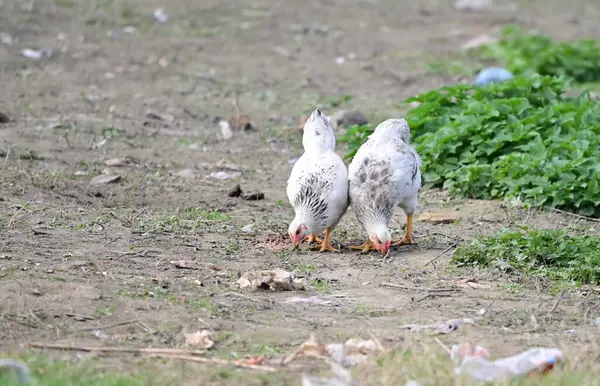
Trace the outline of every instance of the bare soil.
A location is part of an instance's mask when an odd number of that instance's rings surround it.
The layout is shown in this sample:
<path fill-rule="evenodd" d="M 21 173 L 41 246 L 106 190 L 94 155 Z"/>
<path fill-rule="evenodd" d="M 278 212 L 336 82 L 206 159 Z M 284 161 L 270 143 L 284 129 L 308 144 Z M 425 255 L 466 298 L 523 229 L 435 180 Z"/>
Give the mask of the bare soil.
<path fill-rule="evenodd" d="M 165 4 L 152 0 L 109 1 L 50 0 L 30 2 L 0 0 L 0 31 L 12 37 L 12 44 L 0 43 L 0 110 L 13 120 L 0 125 L 0 351 L 21 351 L 32 341 L 84 346 L 184 347 L 185 333 L 209 328 L 217 334 L 214 355 L 224 358 L 265 355 L 265 363 L 276 363 L 314 333 L 333 343 L 352 337 L 378 337 L 387 349 L 426 344 L 443 353 L 429 334 L 401 330 L 396 326 L 474 316 L 485 307 L 485 317 L 475 325 L 441 338 L 447 345 L 471 339 L 497 355 L 509 355 L 537 345 L 560 347 L 582 359 L 597 355 L 597 291 L 569 289 L 526 277 L 510 277 L 486 270 L 466 271 L 447 266 L 456 242 L 492 233 L 514 222 L 541 227 L 571 227 L 582 231 L 594 225 L 570 216 L 497 202 L 455 200 L 438 191 L 423 191 L 420 212 L 445 212 L 460 218 L 451 224 L 415 223 L 418 245 L 394 249 L 387 260 L 377 254 L 361 255 L 345 247 L 365 240 L 350 209 L 333 235 L 344 248 L 341 254 L 321 254 L 306 247 L 294 252 L 288 239 L 280 240 L 293 216 L 284 191 L 293 160 L 301 154 L 301 132 L 296 127 L 299 118 L 317 106 L 330 115 L 342 108 L 360 110 L 374 123 L 407 111 L 399 102 L 413 94 L 460 81 L 463 77 L 427 72 L 425 63 L 459 53 L 461 44 L 481 34 L 499 35 L 502 24 L 518 22 L 561 40 L 600 36 L 600 5 L 592 1 L 522 1 L 510 4 L 499 0 L 492 9 L 481 12 L 457 11 L 451 1 L 323 0 L 305 3 L 288 0 L 232 2 L 178 0 Z M 244 271 L 279 267 L 305 277 L 310 284 L 308 291 L 242 293 L 231 286 Z M 175 370 L 176 384 L 228 384 L 234 382 L 213 366 L 199 372 L 196 365 Z M 251 116 L 255 130 L 236 130 L 232 139 L 224 142 L 214 118 L 240 114 Z M 299 384 L 298 372 L 314 370 L 314 364 L 282 370 L 287 376 L 253 381 L 257 384 Z M 143 367 L 142 360 L 122 356 L 118 362 L 103 358 L 106 368 L 129 372 Z M 53 57 L 36 61 L 20 55 L 23 48 L 53 48 Z M 238 183 L 244 192 L 264 192 L 265 200 L 248 201 L 226 195 Z M 89 183 L 108 168 L 122 179 L 102 186 Z M 295 295 L 331 300 L 327 305 L 284 302 Z M 47 350 L 45 354 L 56 357 L 78 358 L 98 355 Z M 162 5 L 170 18 L 163 24 L 155 22 L 151 12 Z M 393 232 L 403 234 L 404 214 L 398 210 Z M 130 320 L 139 322 L 93 332 L 91 328 Z M 426 288 L 457 287 L 455 292 L 428 295 Z M 130 160 L 120 166 L 106 166 L 106 160 Z M 189 268 L 178 268 L 175 262 L 187 259 Z M 402 284 L 406 289 L 386 287 L 382 283 Z M 220 171 L 231 178 L 222 180 L 213 176 Z M 122 31 L 124 26 L 135 26 L 133 34 Z"/>

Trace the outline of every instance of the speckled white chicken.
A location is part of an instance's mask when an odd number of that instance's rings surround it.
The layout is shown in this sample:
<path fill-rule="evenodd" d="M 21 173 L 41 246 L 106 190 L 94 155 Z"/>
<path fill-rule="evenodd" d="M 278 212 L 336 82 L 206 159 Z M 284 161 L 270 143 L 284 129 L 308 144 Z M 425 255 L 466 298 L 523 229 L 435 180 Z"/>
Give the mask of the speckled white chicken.
<path fill-rule="evenodd" d="M 418 202 L 418 195 L 421 185 L 420 159 L 413 147 L 409 145 L 410 131 L 407 121 L 403 119 L 388 119 L 378 125 L 368 139 L 358 150 L 348 168 L 349 180 L 349 196 L 350 204 L 360 225 L 368 235 L 368 239 L 363 245 L 350 247 L 364 251 L 377 250 L 386 256 L 390 247 L 405 244 L 413 244 L 412 229 L 412 221 Z M 406 234 L 402 239 L 392 242 L 389 227 L 389 222 L 397 205 L 405 211 L 407 218 Z"/>
<path fill-rule="evenodd" d="M 295 217 L 289 226 L 288 232 L 294 244 L 298 245 L 305 239 L 310 243 L 316 241 L 321 243 L 320 252 L 326 251 L 339 252 L 339 250 L 331 246 L 330 239 L 331 233 L 348 208 L 348 172 L 346 166 L 339 155 L 335 153 L 335 137 L 327 116 L 316 108 L 305 123 L 302 141 L 305 153 L 296 161 L 287 183 L 287 196 L 295 212 Z M 316 235 L 325 230 L 325 235 L 322 240 Z"/>

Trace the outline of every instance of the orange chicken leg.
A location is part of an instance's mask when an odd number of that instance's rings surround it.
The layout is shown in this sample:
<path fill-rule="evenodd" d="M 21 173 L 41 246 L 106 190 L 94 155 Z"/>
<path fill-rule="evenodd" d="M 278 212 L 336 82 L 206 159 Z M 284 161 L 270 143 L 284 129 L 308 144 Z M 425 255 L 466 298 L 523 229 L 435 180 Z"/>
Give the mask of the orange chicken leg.
<path fill-rule="evenodd" d="M 415 243 L 412 236 L 412 222 L 413 216 L 411 215 L 407 215 L 407 221 L 406 232 L 403 238 L 399 240 L 395 241 L 394 241 L 389 245 L 394 247 L 396 246 L 403 245 L 410 245 L 415 244 Z"/>

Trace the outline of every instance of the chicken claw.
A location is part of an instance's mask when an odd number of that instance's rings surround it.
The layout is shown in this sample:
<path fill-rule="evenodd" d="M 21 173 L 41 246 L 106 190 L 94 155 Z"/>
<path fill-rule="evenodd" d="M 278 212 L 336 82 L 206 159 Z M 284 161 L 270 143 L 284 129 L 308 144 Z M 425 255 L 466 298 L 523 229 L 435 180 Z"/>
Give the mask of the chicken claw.
<path fill-rule="evenodd" d="M 361 250 L 361 253 L 366 253 L 370 251 L 375 251 L 377 250 L 375 244 L 370 240 L 369 240 L 362 245 L 358 246 L 350 246 L 351 249 L 357 250 Z"/>
<path fill-rule="evenodd" d="M 305 239 L 308 244 L 310 244 L 314 242 L 322 243 L 324 241 L 318 237 L 315 233 L 312 233 Z"/>
<path fill-rule="evenodd" d="M 324 240 L 323 238 L 321 245 L 320 252 L 330 251 L 331 252 L 340 252 L 340 250 L 333 247 L 330 243 L 330 238 L 331 230 L 330 228 L 326 229 Z"/>

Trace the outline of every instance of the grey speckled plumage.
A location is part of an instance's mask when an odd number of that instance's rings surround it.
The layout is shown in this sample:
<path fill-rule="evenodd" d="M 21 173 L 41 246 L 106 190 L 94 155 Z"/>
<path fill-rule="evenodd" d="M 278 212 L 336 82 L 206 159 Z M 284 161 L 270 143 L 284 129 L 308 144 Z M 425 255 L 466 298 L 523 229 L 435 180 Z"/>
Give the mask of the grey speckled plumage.
<path fill-rule="evenodd" d="M 401 207 L 407 215 L 411 215 L 416 211 L 418 195 L 421 185 L 420 160 L 415 150 L 409 145 L 410 131 L 408 124 L 405 119 L 388 119 L 380 124 L 359 149 L 348 167 L 349 179 L 349 193 L 350 205 L 355 213 L 359 223 L 369 236 L 375 235 L 382 239 L 389 239 L 389 222 L 397 206 Z"/>
<path fill-rule="evenodd" d="M 295 217 L 290 226 L 289 232 L 296 231 L 300 225 L 306 225 L 308 234 L 317 234 L 329 228 L 333 229 L 345 213 L 348 207 L 348 176 L 347 169 L 341 158 L 335 151 L 335 137 L 329 123 L 327 116 L 315 109 L 305 124 L 303 136 L 303 145 L 305 152 L 294 165 L 287 183 L 287 196 L 295 212 Z"/>

